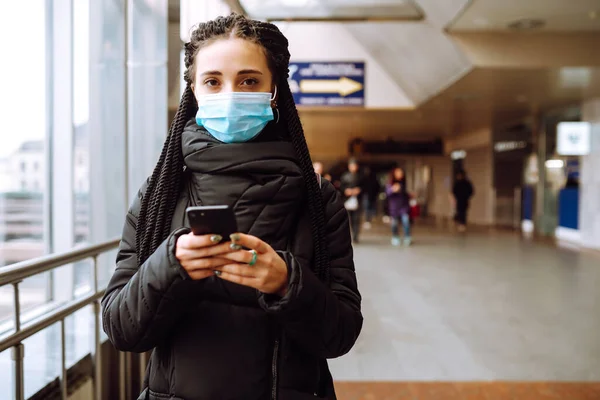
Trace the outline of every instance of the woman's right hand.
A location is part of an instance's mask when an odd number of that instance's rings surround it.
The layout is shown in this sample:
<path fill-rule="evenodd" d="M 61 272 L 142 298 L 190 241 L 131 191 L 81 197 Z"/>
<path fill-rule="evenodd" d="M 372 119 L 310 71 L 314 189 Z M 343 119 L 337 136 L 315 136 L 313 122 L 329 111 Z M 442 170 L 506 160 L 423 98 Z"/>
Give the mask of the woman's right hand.
<path fill-rule="evenodd" d="M 224 239 L 218 235 L 195 235 L 191 233 L 184 235 L 177 238 L 175 255 L 182 266 L 193 280 L 200 280 L 214 275 L 214 269 L 231 263 L 231 261 L 218 256 L 223 255 L 237 250 L 232 248 L 230 243 L 220 243 Z"/>

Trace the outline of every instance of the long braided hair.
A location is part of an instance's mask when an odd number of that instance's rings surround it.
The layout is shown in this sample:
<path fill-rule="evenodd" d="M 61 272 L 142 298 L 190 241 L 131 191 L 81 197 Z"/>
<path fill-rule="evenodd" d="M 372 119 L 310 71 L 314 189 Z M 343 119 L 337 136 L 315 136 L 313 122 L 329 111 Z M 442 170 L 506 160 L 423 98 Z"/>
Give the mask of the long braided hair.
<path fill-rule="evenodd" d="M 195 76 L 195 57 L 200 49 L 217 40 L 231 37 L 240 38 L 259 44 L 264 49 L 268 64 L 274 76 L 274 82 L 278 88 L 278 101 L 280 116 L 280 123 L 285 123 L 287 132 L 297 155 L 307 190 L 307 196 L 314 246 L 314 271 L 321 280 L 329 281 L 329 259 L 325 239 L 325 215 L 321 190 L 317 181 L 299 117 L 287 79 L 290 56 L 287 39 L 275 25 L 248 19 L 240 14 L 231 14 L 199 25 L 192 33 L 190 41 L 185 44 L 185 64 L 186 70 L 184 74 L 186 85 L 178 110 L 170 127 L 168 135 L 158 162 L 149 180 L 148 186 L 142 200 L 136 230 L 136 239 L 138 262 L 141 265 L 170 233 L 172 220 L 178 198 L 184 179 L 184 163 L 181 146 L 182 133 L 187 122 L 196 114 L 198 107 L 191 87 Z"/>

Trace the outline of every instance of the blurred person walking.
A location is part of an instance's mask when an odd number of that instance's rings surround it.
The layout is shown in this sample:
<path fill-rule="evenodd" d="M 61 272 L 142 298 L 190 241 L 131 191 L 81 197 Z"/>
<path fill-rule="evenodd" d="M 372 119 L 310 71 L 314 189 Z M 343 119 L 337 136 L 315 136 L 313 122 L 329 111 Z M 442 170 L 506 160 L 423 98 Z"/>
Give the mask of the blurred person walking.
<path fill-rule="evenodd" d="M 355 159 L 351 159 L 348 163 L 348 171 L 342 175 L 340 189 L 346 198 L 345 207 L 349 215 L 352 234 L 354 243 L 359 243 L 361 207 L 359 199 L 362 192 L 362 178 L 359 171 L 359 164 Z"/>
<path fill-rule="evenodd" d="M 392 245 L 399 246 L 402 242 L 400 236 L 399 225 L 402 224 L 404 237 L 404 245 L 409 246 L 411 242 L 410 201 L 410 197 L 406 188 L 406 179 L 405 174 L 402 168 L 397 167 L 391 171 L 388 182 L 386 186 L 386 192 L 388 199 L 388 203 L 389 215 L 391 219 L 392 238 L 391 241 Z"/>
<path fill-rule="evenodd" d="M 316 174 L 323 177 L 325 179 L 330 182 L 332 182 L 332 176 L 328 172 L 324 172 L 324 167 L 322 163 L 322 162 L 317 161 L 313 163 L 313 167 Z"/>
<path fill-rule="evenodd" d="M 454 220 L 457 224 L 458 230 L 460 232 L 466 232 L 467 216 L 468 210 L 471 197 L 474 195 L 474 189 L 472 183 L 468 180 L 464 171 L 458 171 L 455 176 L 455 181 L 452 192 L 454 198 L 455 216 Z"/>
<path fill-rule="evenodd" d="M 374 219 L 377 213 L 377 200 L 380 190 L 380 186 L 375 173 L 374 173 L 370 167 L 365 168 L 363 187 L 363 204 L 365 219 L 364 227 L 370 230 L 372 220 Z"/>
<path fill-rule="evenodd" d="M 320 176 L 323 176 L 324 169 L 322 163 L 318 161 L 317 161 L 313 163 L 313 168 L 316 174 Z"/>

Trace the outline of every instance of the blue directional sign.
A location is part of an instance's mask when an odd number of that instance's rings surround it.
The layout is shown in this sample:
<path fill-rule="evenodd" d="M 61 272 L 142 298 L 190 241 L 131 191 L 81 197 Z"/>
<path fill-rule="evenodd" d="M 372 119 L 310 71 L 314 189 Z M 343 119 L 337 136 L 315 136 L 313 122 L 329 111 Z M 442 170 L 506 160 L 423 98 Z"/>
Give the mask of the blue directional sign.
<path fill-rule="evenodd" d="M 365 62 L 291 62 L 289 69 L 289 82 L 296 104 L 300 106 L 365 106 Z"/>

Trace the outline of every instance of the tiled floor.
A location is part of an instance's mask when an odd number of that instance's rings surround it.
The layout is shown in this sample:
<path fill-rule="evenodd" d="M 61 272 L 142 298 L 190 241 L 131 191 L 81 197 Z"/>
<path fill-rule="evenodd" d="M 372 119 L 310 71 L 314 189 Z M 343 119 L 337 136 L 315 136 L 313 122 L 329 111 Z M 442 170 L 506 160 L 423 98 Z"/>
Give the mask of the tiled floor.
<path fill-rule="evenodd" d="M 422 228 L 416 230 L 413 247 L 407 248 L 391 248 L 387 232 L 365 235 L 356 250 L 356 260 L 359 285 L 363 296 L 364 328 L 358 342 L 349 355 L 330 362 L 334 378 L 339 381 L 367 382 L 372 381 L 410 382 L 529 381 L 549 382 L 558 381 L 589 382 L 600 381 L 600 259 L 596 254 L 556 248 L 547 243 L 528 241 L 508 232 L 469 233 L 465 235 L 450 235 L 439 230 Z M 493 390 L 503 390 L 504 386 L 495 386 Z"/>
<path fill-rule="evenodd" d="M 508 383 L 504 382 L 498 383 L 426 383 L 422 382 L 414 383 L 368 383 L 346 382 L 336 384 L 338 399 L 343 400 L 558 400 L 600 400 L 600 383 Z"/>

